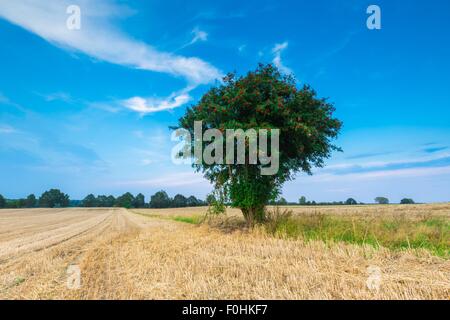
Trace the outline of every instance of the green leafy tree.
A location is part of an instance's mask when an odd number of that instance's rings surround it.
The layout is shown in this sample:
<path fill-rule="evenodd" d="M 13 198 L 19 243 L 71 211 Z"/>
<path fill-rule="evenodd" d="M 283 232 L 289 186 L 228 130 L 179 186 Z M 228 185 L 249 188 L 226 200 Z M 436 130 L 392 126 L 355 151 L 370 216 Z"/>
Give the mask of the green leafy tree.
<path fill-rule="evenodd" d="M 205 202 L 199 199 L 198 200 L 195 196 L 191 196 L 186 199 L 186 206 L 189 207 L 195 207 L 205 205 Z"/>
<path fill-rule="evenodd" d="M 82 206 L 85 207 L 97 207 L 99 206 L 99 202 L 98 202 L 96 197 L 92 194 L 87 195 L 82 201 Z"/>
<path fill-rule="evenodd" d="M 97 206 L 100 207 L 114 207 L 115 203 L 115 199 L 112 195 L 108 196 L 104 195 L 100 195 L 96 197 Z"/>
<path fill-rule="evenodd" d="M 356 200 L 352 198 L 348 198 L 345 202 L 346 205 L 356 205 L 358 204 Z"/>
<path fill-rule="evenodd" d="M 167 194 L 165 191 L 162 190 L 155 193 L 155 194 L 151 196 L 150 205 L 151 208 L 169 208 L 171 205 L 172 200 L 171 199 Z"/>
<path fill-rule="evenodd" d="M 30 194 L 26 199 L 25 203 L 25 207 L 30 208 L 36 207 L 37 205 L 37 200 L 34 194 Z"/>
<path fill-rule="evenodd" d="M 277 205 L 281 205 L 283 206 L 288 205 L 288 204 L 287 200 L 283 197 L 279 197 L 281 198 L 276 202 Z"/>
<path fill-rule="evenodd" d="M 249 226 L 265 220 L 265 204 L 277 198 L 284 183 L 294 178 L 296 173 L 302 171 L 310 174 L 313 167 L 322 167 L 325 159 L 329 157 L 334 150 L 340 149 L 331 143 L 337 136 L 342 124 L 339 120 L 333 117 L 334 106 L 325 99 L 319 98 L 314 90 L 306 85 L 298 89 L 294 78 L 289 75 L 282 75 L 274 65 L 261 65 L 255 70 L 242 78 L 230 73 L 223 80 L 223 84 L 212 88 L 202 97 L 199 103 L 187 109 L 186 113 L 179 121 L 178 128 L 183 128 L 189 131 L 191 135 L 190 147 L 193 153 L 196 142 L 194 134 L 194 121 L 203 121 L 203 132 L 210 128 L 218 129 L 223 133 L 228 129 L 241 129 L 245 131 L 249 129 L 268 129 L 268 140 L 273 134 L 272 129 L 280 129 L 279 150 L 267 150 L 273 154 L 279 153 L 279 171 L 273 175 L 262 175 L 260 169 L 267 166 L 259 160 L 256 164 L 251 164 L 248 157 L 250 147 L 245 143 L 246 154 L 245 164 L 236 164 L 237 152 L 233 164 L 207 164 L 204 160 L 196 159 L 193 166 L 218 188 L 223 189 L 231 206 L 240 208 Z M 234 139 L 235 148 L 238 142 Z"/>
<path fill-rule="evenodd" d="M 121 207 L 129 209 L 133 207 L 135 199 L 133 195 L 129 192 L 128 192 L 118 197 L 115 202 L 115 206 L 117 207 Z"/>
<path fill-rule="evenodd" d="M 6 206 L 6 202 L 5 198 L 1 195 L 0 196 L 0 208 L 5 208 Z"/>
<path fill-rule="evenodd" d="M 17 208 L 26 208 L 27 206 L 27 199 L 21 198 L 17 200 L 16 199 L 17 204 Z"/>
<path fill-rule="evenodd" d="M 401 204 L 415 204 L 414 200 L 410 198 L 405 198 L 401 200 L 400 203 Z"/>
<path fill-rule="evenodd" d="M 305 196 L 301 196 L 299 199 L 299 204 L 302 205 L 306 205 L 307 201 L 306 202 L 306 198 Z"/>
<path fill-rule="evenodd" d="M 216 200 L 214 195 L 215 194 L 211 193 L 209 194 L 208 194 L 206 198 L 206 202 L 208 205 L 212 205 Z"/>
<path fill-rule="evenodd" d="M 141 193 L 140 193 L 135 197 L 133 205 L 136 208 L 145 208 L 146 204 L 145 203 L 145 196 Z"/>
<path fill-rule="evenodd" d="M 172 207 L 178 208 L 182 207 L 186 207 L 187 205 L 187 201 L 186 197 L 180 194 L 176 194 L 172 201 Z"/>
<path fill-rule="evenodd" d="M 52 208 L 57 207 L 65 207 L 69 206 L 69 202 L 70 200 L 68 195 L 61 192 L 60 190 L 56 189 L 51 189 L 51 190 L 44 192 L 41 196 L 38 201 L 39 206 L 42 207 Z"/>
<path fill-rule="evenodd" d="M 115 202 L 116 200 L 114 196 L 111 195 L 107 197 L 106 196 L 105 205 L 103 206 L 108 207 L 113 207 L 115 206 Z"/>
<path fill-rule="evenodd" d="M 98 195 L 96 198 L 96 206 L 99 207 L 108 207 L 107 202 L 107 196 L 105 195 Z"/>
<path fill-rule="evenodd" d="M 389 204 L 389 199 L 385 197 L 376 197 L 375 200 L 376 203 L 381 204 Z"/>
<path fill-rule="evenodd" d="M 19 208 L 19 205 L 18 200 L 13 199 L 10 199 L 6 200 L 6 206 L 4 207 L 9 208 L 15 209 L 13 208 Z"/>

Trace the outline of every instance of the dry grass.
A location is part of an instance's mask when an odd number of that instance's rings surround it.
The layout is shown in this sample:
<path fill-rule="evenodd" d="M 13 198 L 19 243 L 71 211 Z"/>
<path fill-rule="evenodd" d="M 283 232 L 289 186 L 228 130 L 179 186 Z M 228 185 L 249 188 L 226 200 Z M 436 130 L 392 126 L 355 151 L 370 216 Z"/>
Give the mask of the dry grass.
<path fill-rule="evenodd" d="M 239 230 L 233 231 L 174 221 L 174 217 L 190 217 L 204 214 L 205 208 L 141 210 L 136 214 L 120 209 L 108 210 L 95 210 L 73 209 L 60 212 L 56 209 L 38 212 L 45 218 L 28 224 L 28 217 L 38 213 L 22 210 L 0 211 L 0 220 L 10 227 L 0 229 L 0 264 L 0 298 L 13 299 L 37 299 L 54 298 L 87 299 L 267 299 L 450 299 L 450 261 L 434 256 L 427 251 L 415 252 L 408 250 L 399 252 L 362 245 L 339 243 L 326 244 L 322 241 L 310 241 L 276 238 L 259 229 L 251 231 Z M 71 264 L 78 264 L 81 269 L 82 286 L 77 291 L 66 288 L 66 269 Z M 369 290 L 366 283 L 371 265 L 381 270 L 380 290 Z M 448 207 L 443 206 L 416 207 L 414 215 L 418 217 L 428 211 L 438 215 L 448 212 Z M 381 209 L 387 214 L 397 210 L 390 208 L 371 209 L 377 215 Z M 238 211 L 230 210 L 230 220 L 239 221 Z M 60 215 L 68 216 L 66 226 L 60 224 Z M 337 211 L 341 214 L 355 214 L 354 210 L 365 210 L 353 208 L 348 212 Z M 19 246 L 18 254 L 11 255 L 13 245 Z M 295 209 L 299 214 L 308 208 Z M 35 241 L 34 246 L 26 245 L 28 241 Z M 72 235 L 71 224 L 77 231 Z M 8 248 L 7 254 L 3 254 L 3 248 Z M 321 208 L 328 210 L 338 210 L 334 208 Z M 28 240 L 19 242 L 20 237 Z M 51 229 L 58 236 L 52 236 Z"/>

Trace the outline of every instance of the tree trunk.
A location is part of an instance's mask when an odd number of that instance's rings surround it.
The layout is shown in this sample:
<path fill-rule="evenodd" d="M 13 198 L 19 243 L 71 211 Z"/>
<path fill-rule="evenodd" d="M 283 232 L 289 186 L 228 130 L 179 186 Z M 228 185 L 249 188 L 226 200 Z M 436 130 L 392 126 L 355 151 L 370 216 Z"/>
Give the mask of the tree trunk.
<path fill-rule="evenodd" d="M 245 208 L 241 208 L 241 210 L 243 214 L 247 224 L 247 226 L 252 228 L 256 223 L 260 223 L 264 222 L 265 218 L 265 207 L 263 206 L 256 206 L 258 207 Z"/>

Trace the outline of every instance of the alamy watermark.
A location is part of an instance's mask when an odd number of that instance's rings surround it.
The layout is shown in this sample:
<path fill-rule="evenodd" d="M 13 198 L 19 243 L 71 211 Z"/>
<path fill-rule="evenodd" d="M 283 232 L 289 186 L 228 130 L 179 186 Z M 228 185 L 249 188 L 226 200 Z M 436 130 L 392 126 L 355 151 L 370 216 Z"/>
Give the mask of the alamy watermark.
<path fill-rule="evenodd" d="M 367 19 L 366 24 L 368 29 L 371 30 L 380 30 L 381 28 L 381 8 L 377 5 L 369 5 L 366 11 L 368 15 L 369 13 L 370 15 Z"/>
<path fill-rule="evenodd" d="M 66 21 L 66 25 L 67 29 L 72 30 L 80 30 L 81 28 L 81 8 L 77 5 L 71 5 L 67 7 L 66 12 L 69 15 Z"/>
<path fill-rule="evenodd" d="M 79 289 L 81 286 L 81 271 L 78 265 L 70 265 L 67 269 L 67 280 L 66 285 L 68 289 L 73 290 Z"/>
<path fill-rule="evenodd" d="M 366 270 L 368 275 L 366 282 L 366 285 L 369 290 L 375 291 L 379 291 L 380 289 L 382 278 L 382 274 L 381 269 L 377 266 L 370 265 Z"/>
<path fill-rule="evenodd" d="M 225 129 L 225 138 L 222 130 L 212 128 L 208 129 L 203 132 L 203 125 L 202 121 L 194 121 L 194 137 L 192 137 L 190 132 L 185 129 L 177 129 L 172 134 L 172 141 L 181 141 L 172 150 L 172 161 L 176 164 L 189 164 L 193 158 L 197 164 L 204 163 L 208 165 L 217 164 L 244 164 L 261 165 L 261 175 L 274 175 L 278 172 L 279 166 L 279 145 L 280 129 L 249 129 L 245 131 L 241 129 Z M 191 141 L 195 141 L 192 155 Z M 270 156 L 268 145 L 270 131 Z M 209 142 L 205 148 L 203 142 Z"/>

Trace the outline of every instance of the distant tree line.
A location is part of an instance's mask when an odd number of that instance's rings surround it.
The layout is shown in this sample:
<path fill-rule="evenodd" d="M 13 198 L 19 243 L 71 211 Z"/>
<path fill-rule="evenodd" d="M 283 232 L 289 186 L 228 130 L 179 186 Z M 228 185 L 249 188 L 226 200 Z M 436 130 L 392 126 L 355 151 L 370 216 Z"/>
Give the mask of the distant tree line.
<path fill-rule="evenodd" d="M 206 201 L 198 199 L 194 196 L 186 197 L 180 194 L 176 195 L 172 198 L 163 190 L 157 192 L 151 196 L 148 204 L 145 200 L 145 196 L 141 193 L 135 196 L 129 192 L 127 192 L 118 197 L 102 195 L 95 196 L 91 193 L 82 200 L 70 200 L 68 195 L 57 189 L 52 189 L 45 191 L 38 199 L 33 193 L 25 198 L 17 199 L 6 199 L 0 194 L 0 208 L 32 208 L 41 207 L 45 208 L 66 207 L 113 207 L 136 208 L 175 208 L 204 206 L 210 204 L 214 201 L 212 194 L 207 197 Z M 281 197 L 275 201 L 268 202 L 269 205 L 278 205 L 282 206 L 291 205 L 319 206 L 324 205 L 350 205 L 365 204 L 349 197 L 346 201 L 331 202 L 319 202 L 307 200 L 303 195 L 297 203 L 293 202 L 288 202 L 285 198 Z M 390 204 L 389 199 L 385 197 L 377 197 L 374 199 L 376 204 Z M 405 198 L 400 200 L 400 204 L 415 204 L 414 200 L 409 198 Z"/>
<path fill-rule="evenodd" d="M 81 201 L 81 207 L 113 207 L 136 208 L 170 208 L 193 207 L 206 205 L 206 202 L 196 198 L 195 196 L 186 197 L 180 194 L 175 195 L 172 199 L 165 191 L 161 190 L 152 195 L 148 204 L 145 200 L 145 196 L 141 193 L 136 196 L 128 192 L 116 198 L 110 195 L 111 196 L 100 195 L 96 197 L 92 194 L 89 195 Z"/>
<path fill-rule="evenodd" d="M 323 202 L 307 201 L 305 196 L 301 196 L 298 203 L 300 205 L 312 206 L 310 205 L 356 205 L 358 204 L 363 205 L 366 203 L 360 202 L 358 203 L 355 199 L 351 198 L 349 198 L 345 201 Z M 388 204 L 390 203 L 388 198 L 384 197 L 376 197 L 374 200 L 376 204 Z M 415 203 L 413 199 L 408 198 L 405 198 L 401 199 L 400 204 L 413 204 Z M 282 203 L 287 201 L 283 198 L 281 198 L 281 200 L 275 204 L 280 205 L 280 201 L 282 202 Z M 288 203 L 291 204 L 297 204 L 295 203 Z"/>
<path fill-rule="evenodd" d="M 48 208 L 61 207 L 68 207 L 70 203 L 69 195 L 63 193 L 57 189 L 51 189 L 47 191 L 45 191 L 38 199 L 34 194 L 30 194 L 27 198 L 15 199 L 6 199 L 0 194 L 0 208 L 25 208 L 44 207 Z"/>

